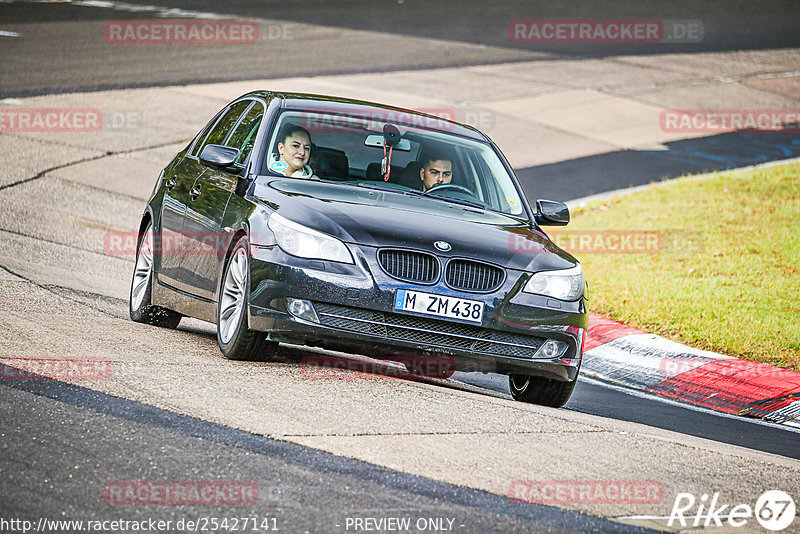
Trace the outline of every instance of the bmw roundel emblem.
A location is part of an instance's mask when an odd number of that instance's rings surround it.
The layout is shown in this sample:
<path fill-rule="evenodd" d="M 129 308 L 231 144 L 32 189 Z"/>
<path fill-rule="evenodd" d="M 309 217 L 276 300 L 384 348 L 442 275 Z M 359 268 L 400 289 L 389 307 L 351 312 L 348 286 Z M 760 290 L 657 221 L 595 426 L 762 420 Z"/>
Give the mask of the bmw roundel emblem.
<path fill-rule="evenodd" d="M 436 241 L 434 244 L 435 248 L 436 248 L 441 251 L 446 251 L 444 252 L 451 250 L 451 245 L 448 243 L 444 241 Z"/>

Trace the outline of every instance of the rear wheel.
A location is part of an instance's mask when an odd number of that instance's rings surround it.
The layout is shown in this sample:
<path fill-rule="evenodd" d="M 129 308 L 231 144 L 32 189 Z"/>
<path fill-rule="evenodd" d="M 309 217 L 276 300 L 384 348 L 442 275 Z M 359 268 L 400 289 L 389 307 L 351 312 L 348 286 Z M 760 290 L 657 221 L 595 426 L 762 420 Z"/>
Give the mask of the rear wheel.
<path fill-rule="evenodd" d="M 140 234 L 138 242 L 134 274 L 133 274 L 129 299 L 129 315 L 133 321 L 173 329 L 177 327 L 181 319 L 181 314 L 171 310 L 151 304 L 154 242 L 152 223 L 148 222 L 144 232 Z"/>
<path fill-rule="evenodd" d="M 268 361 L 276 357 L 278 342 L 267 341 L 264 332 L 249 330 L 247 315 L 249 300 L 249 262 L 247 238 L 242 237 L 234 246 L 229 256 L 224 270 L 218 302 L 217 339 L 223 355 L 230 360 Z"/>
<path fill-rule="evenodd" d="M 567 382 L 533 376 L 516 374 L 513 374 L 509 376 L 509 385 L 512 396 L 515 400 L 525 402 L 554 407 L 561 407 L 568 401 L 574 389 L 577 379 Z"/>

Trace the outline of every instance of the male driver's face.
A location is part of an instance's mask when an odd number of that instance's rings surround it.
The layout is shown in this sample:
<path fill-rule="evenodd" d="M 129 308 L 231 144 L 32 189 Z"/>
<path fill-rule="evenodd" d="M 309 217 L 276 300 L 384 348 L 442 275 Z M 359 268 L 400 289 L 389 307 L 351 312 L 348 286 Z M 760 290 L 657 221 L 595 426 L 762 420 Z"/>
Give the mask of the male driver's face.
<path fill-rule="evenodd" d="M 428 164 L 420 170 L 420 174 L 423 185 L 423 192 L 437 185 L 450 183 L 452 179 L 452 163 L 448 160 L 438 160 L 428 162 Z"/>

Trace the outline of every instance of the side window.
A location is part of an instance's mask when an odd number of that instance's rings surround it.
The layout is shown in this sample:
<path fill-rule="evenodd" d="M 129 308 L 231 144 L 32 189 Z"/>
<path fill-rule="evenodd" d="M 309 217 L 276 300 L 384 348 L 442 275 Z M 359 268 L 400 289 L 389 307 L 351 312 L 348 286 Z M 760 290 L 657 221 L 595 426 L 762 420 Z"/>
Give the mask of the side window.
<path fill-rule="evenodd" d="M 190 155 L 196 155 L 203 140 L 208 133 L 212 126 L 216 123 L 222 112 L 218 112 L 203 128 L 195 137 L 190 144 Z"/>
<path fill-rule="evenodd" d="M 264 108 L 260 102 L 256 102 L 239 123 L 227 142 L 226 146 L 239 149 L 240 153 L 235 163 L 244 163 L 252 150 L 255 142 L 256 136 L 264 114 Z"/>
<path fill-rule="evenodd" d="M 230 107 L 217 122 L 209 134 L 199 147 L 194 151 L 194 155 L 199 155 L 204 147 L 209 144 L 222 144 L 241 115 L 245 110 L 251 104 L 252 100 L 244 100 L 237 103 Z"/>

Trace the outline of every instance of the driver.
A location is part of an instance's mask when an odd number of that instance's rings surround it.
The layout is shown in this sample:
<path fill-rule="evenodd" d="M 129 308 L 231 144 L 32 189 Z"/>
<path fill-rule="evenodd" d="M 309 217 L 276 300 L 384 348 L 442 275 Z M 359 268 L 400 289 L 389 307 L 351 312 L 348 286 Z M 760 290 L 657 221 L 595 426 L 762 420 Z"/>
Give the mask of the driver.
<path fill-rule="evenodd" d="M 445 154 L 436 152 L 429 154 L 427 158 L 423 160 L 423 165 L 420 171 L 420 178 L 422 182 L 423 191 L 427 191 L 436 186 L 451 183 L 453 175 L 451 158 Z"/>

